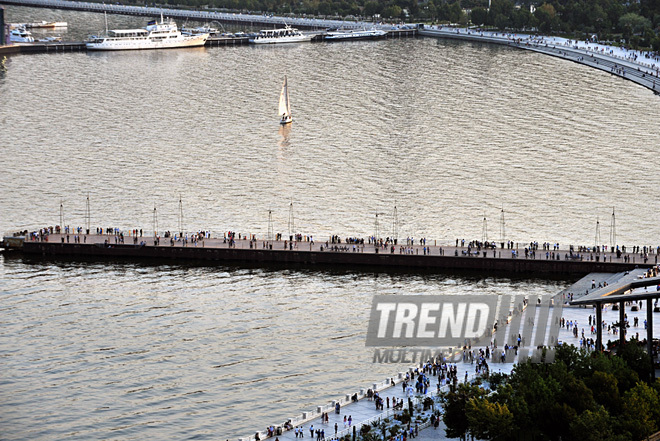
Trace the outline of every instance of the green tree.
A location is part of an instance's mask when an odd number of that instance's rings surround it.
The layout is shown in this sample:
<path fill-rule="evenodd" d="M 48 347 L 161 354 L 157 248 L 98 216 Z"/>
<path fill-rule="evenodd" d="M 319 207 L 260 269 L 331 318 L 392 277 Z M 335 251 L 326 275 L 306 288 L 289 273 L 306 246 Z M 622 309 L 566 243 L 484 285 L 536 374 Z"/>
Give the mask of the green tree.
<path fill-rule="evenodd" d="M 543 5 L 539 6 L 536 10 L 534 14 L 538 21 L 538 25 L 540 30 L 545 33 L 549 33 L 558 26 L 556 12 L 555 7 L 550 4 L 544 3 Z"/>
<path fill-rule="evenodd" d="M 488 11 L 484 8 L 478 7 L 480 8 L 476 8 L 471 11 L 470 18 L 473 24 L 476 25 L 480 26 L 486 24 L 488 19 Z"/>
<path fill-rule="evenodd" d="M 650 20 L 635 13 L 631 12 L 623 15 L 619 18 L 619 25 L 627 42 L 631 40 L 632 36 L 639 34 L 646 28 L 651 26 Z M 631 346 L 630 344 L 625 346 Z"/>
<path fill-rule="evenodd" d="M 536 26 L 537 22 L 536 18 L 530 13 L 529 9 L 525 8 L 521 8 L 514 11 L 512 24 L 515 29 L 520 30 L 528 29 Z"/>
<path fill-rule="evenodd" d="M 446 435 L 450 438 L 465 437 L 468 432 L 469 424 L 466 412 L 467 403 L 472 399 L 478 398 L 479 399 L 485 397 L 485 391 L 481 388 L 475 385 L 468 383 L 459 383 L 455 389 L 441 395 L 441 398 L 444 411 L 442 418 L 446 426 Z"/>
<path fill-rule="evenodd" d="M 449 20 L 453 23 L 460 23 L 464 21 L 465 17 L 460 5 L 460 1 L 459 3 L 458 1 L 453 3 L 449 6 Z"/>
<path fill-rule="evenodd" d="M 397 19 L 401 16 L 402 12 L 402 8 L 400 6 L 394 5 L 390 5 L 383 10 L 382 14 L 384 17 L 391 18 L 397 18 Z"/>
<path fill-rule="evenodd" d="M 370 17 L 381 13 L 382 9 L 381 4 L 375 1 L 368 1 L 365 5 L 363 10 L 363 14 Z"/>
<path fill-rule="evenodd" d="M 509 440 L 514 432 L 513 419 L 513 415 L 508 408 L 506 404 L 492 403 L 483 398 L 473 398 L 466 403 L 466 415 L 468 423 L 468 429 L 470 433 L 479 439 L 499 441 L 500 440 Z"/>
<path fill-rule="evenodd" d="M 645 350 L 639 345 L 633 342 L 629 342 L 618 349 L 617 354 L 620 358 L 624 360 L 628 367 L 634 371 L 642 381 L 649 381 L 651 373 L 651 361 L 649 356 Z"/>
<path fill-rule="evenodd" d="M 611 418 L 608 412 L 602 406 L 594 411 L 587 410 L 581 414 L 570 423 L 570 432 L 573 439 L 584 441 L 608 441 L 616 439 L 611 425 Z"/>
<path fill-rule="evenodd" d="M 597 371 L 593 373 L 592 377 L 586 380 L 586 385 L 591 389 L 595 402 L 616 414 L 620 413 L 621 407 L 621 399 L 618 387 L 618 381 L 614 375 L 606 372 Z"/>
<path fill-rule="evenodd" d="M 511 25 L 511 23 L 508 17 L 503 14 L 497 14 L 494 19 L 494 24 L 498 29 L 503 30 L 508 29 Z"/>
<path fill-rule="evenodd" d="M 658 415 L 660 403 L 657 391 L 641 381 L 623 396 L 623 411 L 621 415 L 622 426 L 626 428 L 631 434 L 634 439 L 641 439 L 657 431 L 660 415 Z"/>

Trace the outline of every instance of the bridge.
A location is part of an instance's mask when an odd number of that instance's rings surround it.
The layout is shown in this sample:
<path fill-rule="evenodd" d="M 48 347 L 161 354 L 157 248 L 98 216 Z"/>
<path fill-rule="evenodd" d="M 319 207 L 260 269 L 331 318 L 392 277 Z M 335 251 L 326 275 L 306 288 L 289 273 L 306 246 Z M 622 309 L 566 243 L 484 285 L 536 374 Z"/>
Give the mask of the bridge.
<path fill-rule="evenodd" d="M 240 24 L 253 27 L 257 26 L 276 27 L 286 24 L 300 29 L 321 30 L 331 28 L 360 29 L 374 27 L 372 22 L 358 22 L 301 17 L 284 17 L 267 14 L 258 15 L 226 12 L 174 9 L 88 2 L 60 0 L 0 0 L 0 4 L 58 9 L 141 16 L 157 17 L 161 15 L 177 19 L 192 20 L 204 22 L 216 21 L 221 23 Z M 376 25 L 377 28 L 390 31 L 401 29 L 406 34 L 414 35 L 416 31 L 414 26 L 402 29 L 391 25 Z"/>

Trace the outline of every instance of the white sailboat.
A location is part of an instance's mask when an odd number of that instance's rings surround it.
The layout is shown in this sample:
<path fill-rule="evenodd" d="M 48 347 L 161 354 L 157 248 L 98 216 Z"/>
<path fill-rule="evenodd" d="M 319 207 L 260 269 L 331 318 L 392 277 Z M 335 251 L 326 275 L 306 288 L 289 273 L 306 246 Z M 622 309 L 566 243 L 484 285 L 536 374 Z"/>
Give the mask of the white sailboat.
<path fill-rule="evenodd" d="M 287 78 L 286 75 L 284 81 L 280 95 L 279 102 L 279 106 L 280 124 L 288 124 L 292 122 L 292 118 L 291 114 L 289 96 L 288 91 Z"/>

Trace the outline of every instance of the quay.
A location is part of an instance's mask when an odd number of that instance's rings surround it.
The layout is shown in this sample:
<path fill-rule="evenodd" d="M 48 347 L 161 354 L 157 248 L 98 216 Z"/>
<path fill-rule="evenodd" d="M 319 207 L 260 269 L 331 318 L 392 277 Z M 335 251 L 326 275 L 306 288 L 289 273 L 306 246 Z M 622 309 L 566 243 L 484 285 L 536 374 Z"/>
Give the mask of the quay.
<path fill-rule="evenodd" d="M 523 252 L 525 246 L 498 244 L 495 248 L 439 245 L 435 242 L 427 244 L 396 244 L 380 245 L 365 243 L 355 243 L 303 240 L 269 240 L 252 237 L 235 239 L 199 237 L 196 241 L 182 239 L 126 236 L 113 234 L 51 234 L 44 236 L 33 234 L 19 238 L 6 237 L 4 242 L 7 249 L 20 252 L 24 255 L 48 258 L 165 260 L 179 262 L 230 263 L 260 265 L 330 266 L 369 270 L 444 271 L 476 271 L 482 274 L 495 273 L 525 275 L 534 277 L 581 276 L 594 272 L 613 273 L 628 271 L 638 268 L 650 268 L 658 263 L 659 250 L 647 248 L 647 253 L 588 252 L 576 253 L 569 250 Z"/>
<path fill-rule="evenodd" d="M 0 46 L 0 55 L 22 54 L 43 53 L 58 53 L 88 51 L 84 42 L 37 42 L 33 43 L 17 43 L 5 46 Z M 239 45 L 249 45 L 249 37 L 236 37 L 220 36 L 218 37 L 209 37 L 206 42 L 204 47 L 236 46 Z M 388 30 L 386 38 L 397 38 L 413 36 L 416 31 L 407 29 L 400 29 L 396 30 Z M 311 41 L 323 41 L 324 33 L 320 33 Z"/>

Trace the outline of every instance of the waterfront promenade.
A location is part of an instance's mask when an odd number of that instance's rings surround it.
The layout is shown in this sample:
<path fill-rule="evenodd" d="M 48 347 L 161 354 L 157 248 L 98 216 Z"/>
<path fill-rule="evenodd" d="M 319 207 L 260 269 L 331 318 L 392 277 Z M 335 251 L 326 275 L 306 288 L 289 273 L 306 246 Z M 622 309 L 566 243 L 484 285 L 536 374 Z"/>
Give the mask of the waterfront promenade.
<path fill-rule="evenodd" d="M 660 95 L 660 57 L 644 52 L 592 42 L 565 39 L 567 38 L 489 31 L 483 31 L 475 29 L 440 26 L 421 26 L 418 33 L 423 36 L 481 42 L 502 45 L 536 52 L 564 59 L 604 71 L 635 83 L 652 90 Z"/>
<path fill-rule="evenodd" d="M 413 35 L 464 40 L 504 45 L 557 57 L 600 70 L 630 81 L 649 89 L 660 95 L 660 57 L 651 53 L 632 50 L 625 48 L 592 42 L 566 39 L 566 38 L 518 33 L 487 31 L 471 28 L 463 28 L 417 24 L 395 24 L 340 20 L 310 17 L 284 17 L 271 14 L 249 14 L 201 10 L 173 9 L 139 6 L 58 0 L 1 0 L 0 3 L 23 6 L 74 10 L 154 17 L 162 15 L 174 18 L 207 22 L 231 23 L 253 27 L 260 26 L 268 28 L 282 26 L 286 24 L 303 29 L 324 30 L 332 28 L 359 29 L 370 27 L 387 30 L 390 37 L 397 37 Z M 56 45 L 52 47 L 35 44 L 35 51 L 60 51 L 80 49 L 79 46 L 68 46 Z M 4 47 L 2 53 L 15 53 L 16 49 Z M 215 41 L 215 45 L 226 44 L 230 41 Z M 21 47 L 20 52 L 30 52 L 25 47 Z M 231 40 L 232 45 L 240 41 Z"/>
<path fill-rule="evenodd" d="M 641 267 L 648 268 L 658 263 L 660 247 L 623 248 L 618 251 L 610 249 L 606 252 L 588 247 L 575 246 L 562 248 L 559 244 L 515 243 L 511 242 L 483 244 L 475 241 L 470 242 L 457 239 L 451 244 L 423 239 L 402 239 L 395 244 L 381 239 L 376 245 L 371 238 L 352 238 L 319 240 L 311 236 L 298 236 L 298 240 L 270 240 L 237 234 L 216 238 L 206 232 L 182 237 L 148 237 L 114 232 L 110 234 L 47 234 L 31 233 L 20 248 L 24 254 L 46 257 L 164 259 L 176 262 L 197 261 L 219 261 L 228 263 L 317 265 L 346 266 L 380 270 L 390 269 L 455 270 L 477 271 L 481 273 L 507 273 L 528 274 L 538 277 L 544 275 L 583 275 L 594 272 L 619 272 Z"/>
<path fill-rule="evenodd" d="M 346 391 L 346 395 L 295 417 L 288 418 L 281 423 L 271 425 L 276 428 L 290 420 L 295 428 L 302 428 L 306 439 L 316 440 L 316 435 L 310 439 L 310 428 L 324 430 L 326 440 L 334 440 L 346 435 L 352 435 L 352 427 L 344 429 L 344 416 L 352 416 L 352 424 L 359 434 L 360 426 L 387 419 L 393 421 L 393 415 L 402 413 L 386 406 L 382 410 L 377 410 L 374 401 L 369 400 L 364 394 L 369 388 L 378 390 L 380 397 L 400 400 L 403 399 L 407 408 L 408 393 L 404 392 L 402 385 L 406 372 L 410 373 L 420 365 L 392 364 L 393 376 L 379 383 L 373 383 L 364 387 L 359 391 Z M 595 323 L 595 312 L 594 308 L 569 307 L 564 306 L 562 313 L 564 324 L 559 331 L 559 340 L 561 344 L 569 344 L 593 351 L 594 332 L 590 322 Z M 630 326 L 627 337 L 641 340 L 646 333 L 645 328 L 646 312 L 643 308 L 638 310 L 626 305 L 626 313 Z M 420 439 L 447 439 L 442 421 L 437 429 L 429 427 L 431 410 L 424 412 L 415 412 L 422 417 L 418 423 Z M 465 382 L 467 372 L 469 382 L 480 378 L 487 388 L 487 381 L 482 373 L 476 374 L 476 356 L 473 362 L 460 360 L 455 363 L 447 362 L 456 366 L 458 382 Z M 607 307 L 603 312 L 604 341 L 616 341 L 619 337 L 613 324 L 619 320 L 619 311 Z M 295 430 L 285 431 L 268 439 L 266 428 L 260 428 L 251 434 L 247 434 L 241 441 L 253 441 L 258 430 L 261 439 L 296 440 Z M 491 373 L 510 373 L 518 359 L 511 363 L 495 363 L 491 357 L 486 360 Z M 438 376 L 428 375 L 431 384 L 426 394 L 413 393 L 416 402 L 420 402 L 427 396 L 438 396 Z M 653 313 L 653 327 L 660 326 L 660 313 Z M 334 412 L 334 402 L 341 402 L 340 415 Z M 328 424 L 321 423 L 321 416 L 325 412 L 328 416 Z M 358 393 L 358 402 L 352 402 L 349 398 Z M 384 385 L 393 379 L 396 384 L 390 387 Z M 335 422 L 338 428 L 337 437 L 334 432 Z M 449 386 L 441 386 L 441 390 L 447 391 Z M 408 381 L 413 388 L 416 381 Z M 437 402 L 434 409 L 439 410 L 440 406 Z M 411 426 L 415 428 L 414 417 Z M 476 352 L 481 348 L 472 348 Z M 494 354 L 500 354 L 496 349 Z"/>

